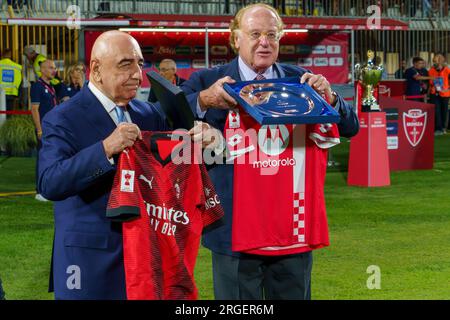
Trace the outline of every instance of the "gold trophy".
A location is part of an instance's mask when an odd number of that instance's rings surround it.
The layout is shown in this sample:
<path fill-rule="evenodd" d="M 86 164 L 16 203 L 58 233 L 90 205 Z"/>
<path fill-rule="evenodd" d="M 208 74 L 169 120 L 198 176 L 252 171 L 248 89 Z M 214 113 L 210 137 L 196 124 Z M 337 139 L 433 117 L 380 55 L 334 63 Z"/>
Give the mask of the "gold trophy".
<path fill-rule="evenodd" d="M 362 65 L 362 66 L 358 64 L 355 66 L 357 79 L 363 84 L 364 90 L 362 100 L 362 112 L 377 112 L 381 110 L 376 99 L 373 94 L 376 86 L 381 79 L 383 71 L 383 66 L 376 61 L 374 51 L 368 49 L 367 56 L 368 60 L 366 64 Z"/>

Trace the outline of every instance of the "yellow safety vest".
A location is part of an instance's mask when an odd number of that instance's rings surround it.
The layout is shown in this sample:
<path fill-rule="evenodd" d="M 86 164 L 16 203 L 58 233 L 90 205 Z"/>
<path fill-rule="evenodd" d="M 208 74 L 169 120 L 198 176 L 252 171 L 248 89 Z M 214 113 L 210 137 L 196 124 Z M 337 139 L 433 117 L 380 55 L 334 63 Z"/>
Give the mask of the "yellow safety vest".
<path fill-rule="evenodd" d="M 37 77 L 37 79 L 42 77 L 42 74 L 40 70 L 40 64 L 47 59 L 44 55 L 40 54 L 38 54 L 33 63 L 33 68 L 35 73 Z M 52 85 L 56 85 L 60 83 L 60 80 L 55 78 L 50 81 L 50 82 Z"/>
<path fill-rule="evenodd" d="M 5 92 L 6 95 L 11 95 L 18 96 L 19 90 L 20 85 L 22 81 L 22 65 L 18 64 L 7 58 L 3 58 L 5 59 L 0 60 L 0 85 Z"/>

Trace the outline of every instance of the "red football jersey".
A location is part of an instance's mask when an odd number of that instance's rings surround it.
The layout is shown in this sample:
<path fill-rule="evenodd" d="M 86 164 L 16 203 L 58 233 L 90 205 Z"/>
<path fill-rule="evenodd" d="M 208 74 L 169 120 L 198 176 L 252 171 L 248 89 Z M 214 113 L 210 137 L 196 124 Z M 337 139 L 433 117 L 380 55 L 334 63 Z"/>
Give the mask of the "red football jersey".
<path fill-rule="evenodd" d="M 125 150 L 120 156 L 117 171 L 108 205 L 107 216 L 116 220 L 133 220 L 123 223 L 123 244 L 127 299 L 197 299 L 197 291 L 193 276 L 201 235 L 205 227 L 209 228 L 222 220 L 223 210 L 204 165 L 192 161 L 195 154 L 189 135 L 176 135 L 166 132 L 142 132 L 143 140 L 136 142 L 133 147 Z M 182 141 L 172 140 L 174 136 L 182 137 Z M 182 156 L 189 155 L 187 159 Z"/>
<path fill-rule="evenodd" d="M 336 145 L 340 142 L 337 124 L 297 125 L 261 125 L 244 112 L 231 111 L 228 117 L 225 134 L 229 152 L 234 161 L 233 216 L 232 231 L 232 250 L 259 255 L 281 255 L 305 252 L 329 245 L 328 231 L 324 195 L 324 187 L 327 164 L 327 148 Z"/>

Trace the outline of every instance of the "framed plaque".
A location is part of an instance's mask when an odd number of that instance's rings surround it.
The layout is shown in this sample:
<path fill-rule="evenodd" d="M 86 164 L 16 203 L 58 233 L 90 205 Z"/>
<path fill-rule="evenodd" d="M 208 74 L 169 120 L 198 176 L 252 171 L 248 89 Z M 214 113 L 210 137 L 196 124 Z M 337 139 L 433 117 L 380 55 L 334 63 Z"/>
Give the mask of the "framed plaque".
<path fill-rule="evenodd" d="M 338 112 L 307 84 L 300 84 L 299 77 L 293 77 L 291 78 L 284 78 L 267 80 L 238 82 L 231 84 L 224 84 L 224 88 L 238 103 L 241 107 L 257 121 L 261 124 L 302 124 L 325 123 L 337 123 L 340 119 Z"/>
<path fill-rule="evenodd" d="M 151 88 L 159 102 L 167 118 L 169 124 L 173 129 L 182 128 L 189 130 L 193 127 L 195 118 L 186 98 L 184 93 L 180 88 L 176 86 L 156 72 L 151 70 L 147 75 L 147 76 L 151 84 Z"/>

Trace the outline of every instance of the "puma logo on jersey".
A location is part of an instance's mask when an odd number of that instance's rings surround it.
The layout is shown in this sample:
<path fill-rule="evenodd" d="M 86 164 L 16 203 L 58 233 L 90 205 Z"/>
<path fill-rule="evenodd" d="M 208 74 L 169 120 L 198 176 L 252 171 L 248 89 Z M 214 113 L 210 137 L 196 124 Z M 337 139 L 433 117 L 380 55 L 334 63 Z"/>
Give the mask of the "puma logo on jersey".
<path fill-rule="evenodd" d="M 129 155 L 128 148 L 127 148 L 122 151 L 125 155 L 126 153 L 126 155 L 129 160 Z"/>
<path fill-rule="evenodd" d="M 147 183 L 150 189 L 154 189 L 152 187 L 152 184 L 154 177 L 152 176 L 151 180 L 148 180 L 145 176 L 141 174 L 139 177 L 139 179 L 140 179 Z"/>

